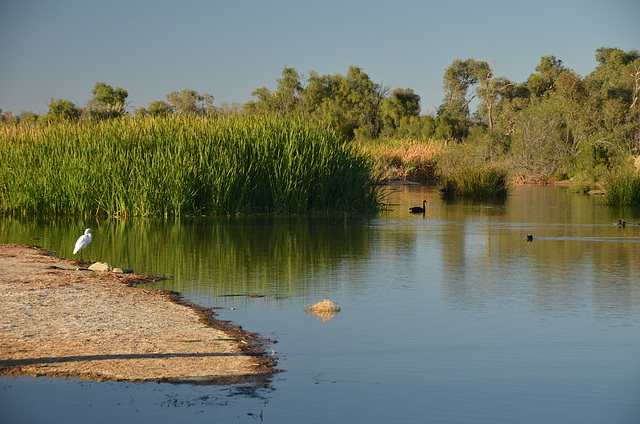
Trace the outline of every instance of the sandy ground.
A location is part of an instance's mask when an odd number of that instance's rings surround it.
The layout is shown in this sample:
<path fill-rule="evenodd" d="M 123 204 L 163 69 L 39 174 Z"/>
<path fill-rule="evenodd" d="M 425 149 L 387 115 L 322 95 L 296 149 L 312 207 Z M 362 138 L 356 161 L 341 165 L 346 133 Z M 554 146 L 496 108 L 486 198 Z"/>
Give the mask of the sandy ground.
<path fill-rule="evenodd" d="M 43 376 L 72 376 L 96 380 L 188 382 L 197 383 L 226 383 L 246 381 L 265 382 L 274 371 L 275 360 L 263 352 L 268 341 L 222 321 L 212 318 L 214 311 L 184 302 L 178 294 L 170 291 L 146 289 L 138 284 L 150 281 L 155 277 L 130 274 L 97 274 L 86 269 L 81 262 L 58 258 L 43 249 L 25 245 L 0 245 L 0 374 Z"/>

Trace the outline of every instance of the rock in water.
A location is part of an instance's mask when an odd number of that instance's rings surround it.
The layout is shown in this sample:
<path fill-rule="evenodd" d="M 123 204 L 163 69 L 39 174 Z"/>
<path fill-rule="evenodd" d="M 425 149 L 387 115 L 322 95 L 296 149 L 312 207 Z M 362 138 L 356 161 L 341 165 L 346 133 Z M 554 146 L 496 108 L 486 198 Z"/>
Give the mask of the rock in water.
<path fill-rule="evenodd" d="M 328 299 L 323 299 L 323 300 L 313 305 L 308 306 L 304 309 L 305 313 L 306 313 L 322 321 L 325 323 L 337 315 L 338 315 L 341 309 L 339 304 L 331 301 Z"/>

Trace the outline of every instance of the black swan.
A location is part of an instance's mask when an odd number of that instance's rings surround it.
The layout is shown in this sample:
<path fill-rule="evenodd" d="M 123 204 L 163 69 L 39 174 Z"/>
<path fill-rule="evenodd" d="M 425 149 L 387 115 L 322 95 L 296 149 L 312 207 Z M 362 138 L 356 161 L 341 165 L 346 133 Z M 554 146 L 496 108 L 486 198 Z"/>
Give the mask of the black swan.
<path fill-rule="evenodd" d="M 426 209 L 426 200 L 423 200 L 423 207 L 413 207 L 409 208 L 411 214 L 412 213 L 425 213 Z"/>

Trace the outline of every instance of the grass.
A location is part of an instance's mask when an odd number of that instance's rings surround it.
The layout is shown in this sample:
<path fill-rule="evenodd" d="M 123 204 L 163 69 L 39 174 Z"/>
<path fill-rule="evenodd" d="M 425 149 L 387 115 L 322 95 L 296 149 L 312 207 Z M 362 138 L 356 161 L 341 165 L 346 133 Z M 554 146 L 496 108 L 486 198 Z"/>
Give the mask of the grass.
<path fill-rule="evenodd" d="M 611 205 L 640 205 L 640 176 L 635 169 L 622 168 L 611 170 L 604 175 L 604 186 L 605 188 L 604 203 Z"/>
<path fill-rule="evenodd" d="M 381 197 L 377 181 L 372 177 L 371 162 L 352 146 L 346 144 L 331 132 L 298 120 L 267 117 L 241 117 L 211 118 L 171 116 L 139 119 L 125 118 L 90 123 L 56 124 L 44 127 L 10 126 L 0 128 L 0 211 L 7 213 L 39 214 L 133 216 L 227 215 L 259 213 L 285 213 L 373 211 L 379 209 Z"/>
<path fill-rule="evenodd" d="M 407 180 L 421 182 L 435 181 L 436 157 L 444 148 L 444 143 L 432 140 L 428 141 L 423 141 L 412 139 L 390 140 L 383 139 L 359 144 L 363 153 L 372 158 L 374 165 L 374 171 L 380 180 L 384 181 L 397 180 Z"/>
<path fill-rule="evenodd" d="M 504 169 L 491 164 L 479 164 L 463 163 L 452 169 L 445 171 L 440 174 L 439 183 L 441 187 L 441 192 L 444 198 L 453 198 L 457 196 L 469 197 L 475 199 L 502 198 L 506 197 L 509 193 L 511 186 L 508 179 L 508 172 Z"/>

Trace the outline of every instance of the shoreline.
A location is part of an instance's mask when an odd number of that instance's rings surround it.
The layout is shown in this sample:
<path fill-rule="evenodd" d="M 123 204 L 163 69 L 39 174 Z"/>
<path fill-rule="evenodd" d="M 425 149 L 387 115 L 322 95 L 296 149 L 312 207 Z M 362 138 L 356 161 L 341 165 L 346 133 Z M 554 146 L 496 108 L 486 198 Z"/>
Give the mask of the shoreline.
<path fill-rule="evenodd" d="M 83 267 L 83 262 L 59 258 L 45 249 L 27 245 L 3 244 L 0 248 L 0 374 L 19 376 L 77 377 L 97 381 L 162 382 L 208 384 L 225 384 L 249 382 L 259 385 L 268 385 L 269 377 L 277 372 L 275 359 L 265 353 L 270 341 L 229 322 L 215 319 L 214 308 L 204 308 L 187 301 L 178 292 L 143 288 L 142 284 L 157 281 L 162 277 L 134 274 L 94 273 Z"/>

